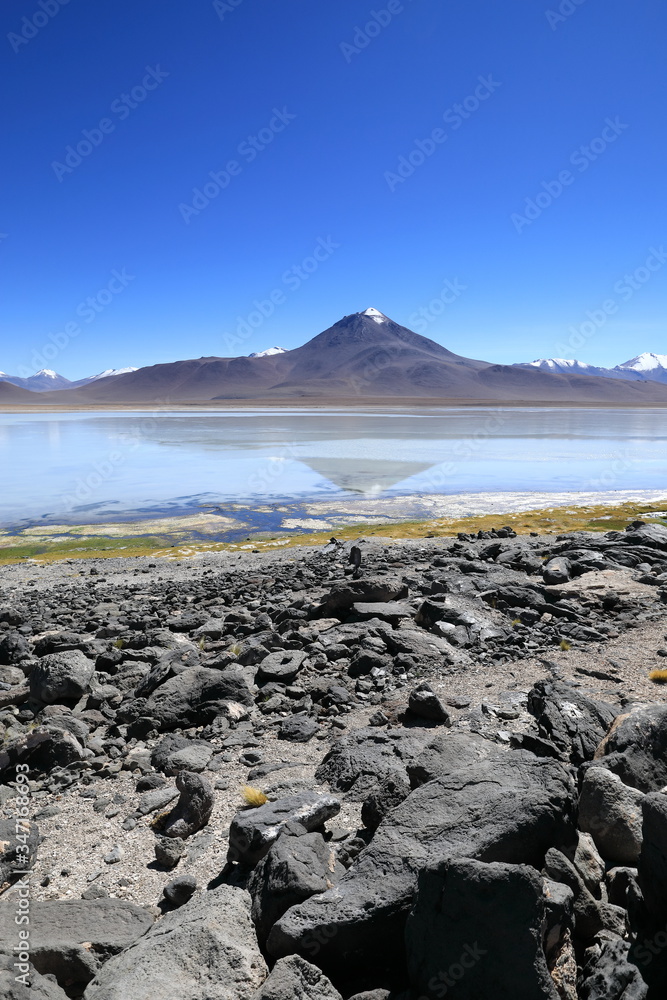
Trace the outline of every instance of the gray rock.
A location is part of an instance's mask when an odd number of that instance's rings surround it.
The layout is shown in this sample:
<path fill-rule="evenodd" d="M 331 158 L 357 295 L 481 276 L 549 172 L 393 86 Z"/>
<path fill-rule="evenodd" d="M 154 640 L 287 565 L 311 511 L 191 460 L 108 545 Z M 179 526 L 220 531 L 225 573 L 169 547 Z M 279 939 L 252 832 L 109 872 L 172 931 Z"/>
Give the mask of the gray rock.
<path fill-rule="evenodd" d="M 451 725 L 450 717 L 445 706 L 441 700 L 435 693 L 427 682 L 424 682 L 410 692 L 408 703 L 410 711 L 415 715 L 426 720 L 433 721 L 447 725 Z"/>
<path fill-rule="evenodd" d="M 11 742 L 0 749 L 0 775 L 6 775 L 8 780 L 14 780 L 17 764 L 27 764 L 31 773 L 37 774 L 50 773 L 56 768 L 63 767 L 85 758 L 83 748 L 76 738 L 68 732 L 39 728 Z"/>
<path fill-rule="evenodd" d="M 445 776 L 459 770 L 466 765 L 475 763 L 491 755 L 497 748 L 489 741 L 474 733 L 464 733 L 449 729 L 439 732 L 405 765 L 412 788 L 441 776 Z"/>
<path fill-rule="evenodd" d="M 94 673 L 94 661 L 87 658 L 79 649 L 45 655 L 37 663 L 30 675 L 30 687 L 31 697 L 37 701 L 48 704 L 70 699 L 78 700 L 88 689 Z"/>
<path fill-rule="evenodd" d="M 161 832 L 165 837 L 185 839 L 204 827 L 208 823 L 214 804 L 214 792 L 210 781 L 202 775 L 187 771 L 181 771 L 176 778 L 176 785 L 181 794 L 177 804 L 165 820 Z"/>
<path fill-rule="evenodd" d="M 319 731 L 319 726 L 311 717 L 304 713 L 299 713 L 284 720 L 280 725 L 278 732 L 278 738 L 284 740 L 301 743 L 307 742 L 315 736 Z"/>
<path fill-rule="evenodd" d="M 362 802 L 370 792 L 376 789 L 385 778 L 390 776 L 407 778 L 406 762 L 414 758 L 433 737 L 429 730 L 394 730 L 387 732 L 372 727 L 355 730 L 337 740 L 325 756 L 315 773 L 316 779 L 322 783 L 327 782 L 334 791 L 347 792 L 350 799 Z"/>
<path fill-rule="evenodd" d="M 416 996 L 426 995 L 437 997 L 450 993 L 461 1000 L 480 1000 L 483 996 L 498 1000 L 560 1000 L 549 973 L 542 944 L 542 926 L 545 910 L 543 882 L 536 870 L 526 865 L 491 864 L 462 859 L 443 862 L 420 873 L 416 901 L 406 925 L 406 939 L 409 979 Z"/>
<path fill-rule="evenodd" d="M 136 812 L 142 816 L 150 814 L 150 813 L 164 808 L 178 797 L 179 793 L 178 789 L 170 785 L 152 789 L 142 794 L 139 799 Z"/>
<path fill-rule="evenodd" d="M 253 705 L 253 697 L 243 674 L 239 669 L 229 668 L 222 671 L 203 667 L 193 667 L 169 678 L 146 699 L 144 714 L 155 720 L 156 728 L 164 730 L 205 724 L 213 720 L 226 702 L 237 702 L 245 706 Z"/>
<path fill-rule="evenodd" d="M 626 919 L 624 911 L 603 901 L 597 901 L 589 891 L 573 863 L 559 850 L 552 848 L 546 854 L 544 870 L 550 879 L 568 886 L 574 894 L 574 925 L 577 936 L 585 940 L 590 940 L 603 929 L 624 935 Z"/>
<path fill-rule="evenodd" d="M 18 966 L 14 967 L 14 957 L 0 955 L 0 997 L 4 1000 L 68 1000 L 67 995 L 57 984 L 53 979 L 44 977 L 37 972 L 32 964 L 19 962 Z"/>
<path fill-rule="evenodd" d="M 218 888 L 195 896 L 189 903 L 168 913 L 140 940 L 117 956 L 109 960 L 86 990 L 85 1000 L 201 1000 L 251 1000 L 266 977 L 267 969 L 258 947 L 250 917 L 250 897 L 244 890 L 223 885 Z"/>
<path fill-rule="evenodd" d="M 386 776 L 378 786 L 363 802 L 361 812 L 362 823 L 368 830 L 375 831 L 386 815 L 407 798 L 411 791 L 409 783 L 399 774 Z"/>
<path fill-rule="evenodd" d="M 375 961 L 384 962 L 389 958 L 399 963 L 404 952 L 403 931 L 421 869 L 445 857 L 470 857 L 482 860 L 541 865 L 547 848 L 553 843 L 570 844 L 574 842 L 575 789 L 567 769 L 556 761 L 539 759 L 524 751 L 496 755 L 420 786 L 381 823 L 371 843 L 335 888 L 289 910 L 274 926 L 267 942 L 268 951 L 277 957 L 296 952 L 307 953 L 308 946 L 319 945 L 318 962 L 324 969 L 337 967 L 341 961 L 361 968 Z"/>
<path fill-rule="evenodd" d="M 275 681 L 289 683 L 296 677 L 303 664 L 307 654 L 300 650 L 280 650 L 271 653 L 259 662 L 257 677 L 264 681 Z"/>
<path fill-rule="evenodd" d="M 197 882 L 194 876 L 185 874 L 177 877 L 165 885 L 163 890 L 164 896 L 167 901 L 175 906 L 181 906 L 188 902 L 195 892 L 197 888 Z"/>
<path fill-rule="evenodd" d="M 581 830 L 591 834 L 597 847 L 605 859 L 615 864 L 626 865 L 635 865 L 639 858 L 642 840 L 642 817 L 641 804 L 644 796 L 642 792 L 623 783 L 617 775 L 603 767 L 592 766 L 586 770 L 582 784 L 579 802 L 579 825 Z"/>
<path fill-rule="evenodd" d="M 583 973 L 583 979 L 579 991 L 580 1000 L 645 1000 L 648 996 L 648 989 L 641 976 L 639 969 L 628 960 L 629 943 L 618 936 L 607 933 L 598 937 L 593 947 L 587 950 Z"/>
<path fill-rule="evenodd" d="M 176 734 L 167 734 L 153 750 L 151 754 L 151 762 L 153 766 L 166 775 L 176 775 L 181 769 L 199 772 L 204 771 L 214 752 L 212 745 L 202 740 L 192 740 Z"/>
<path fill-rule="evenodd" d="M 40 975 L 54 974 L 60 985 L 88 983 L 109 957 L 120 952 L 145 934 L 153 923 L 153 917 L 146 909 L 133 903 L 120 899 L 68 900 L 34 900 L 30 901 L 30 957 Z M 0 904 L 0 951 L 10 953 L 14 942 L 16 903 L 10 899 Z"/>
<path fill-rule="evenodd" d="M 326 842 L 320 833 L 315 832 L 290 835 L 287 831 L 292 827 L 289 823 L 286 829 L 272 845 L 265 857 L 261 859 L 252 873 L 247 886 L 253 899 L 252 915 L 260 943 L 264 945 L 272 926 L 290 907 L 330 888 L 340 880 L 345 870 L 337 860 L 335 848 Z"/>
<path fill-rule="evenodd" d="M 547 561 L 543 568 L 543 576 L 544 582 L 548 585 L 556 585 L 567 582 L 570 578 L 571 572 L 571 564 L 568 558 L 561 556 L 557 556 Z"/>
<path fill-rule="evenodd" d="M 170 869 L 176 866 L 185 853 L 185 846 L 182 840 L 178 838 L 167 838 L 159 836 L 156 841 L 155 846 L 155 854 L 157 863 L 166 869 Z"/>
<path fill-rule="evenodd" d="M 230 827 L 228 857 L 228 861 L 239 861 L 252 866 L 265 856 L 285 825 L 295 821 L 302 825 L 309 832 L 315 830 L 340 811 L 341 804 L 335 797 L 308 791 L 304 791 L 274 801 L 270 801 L 259 807 L 243 810 L 236 814 Z"/>
<path fill-rule="evenodd" d="M 356 580 L 341 581 L 335 584 L 318 609 L 318 617 L 324 618 L 333 617 L 343 618 L 356 602 L 370 603 L 394 601 L 408 596 L 408 586 L 397 576 L 388 576 L 369 577 Z"/>
<path fill-rule="evenodd" d="M 534 685 L 528 696 L 528 709 L 538 722 L 539 735 L 543 738 L 549 740 L 577 766 L 592 759 L 599 744 L 607 732 L 618 712 L 613 706 L 586 697 L 571 685 L 561 681 L 541 680 Z"/>
<path fill-rule="evenodd" d="M 251 1000 L 342 1000 L 341 996 L 320 969 L 298 956 L 292 956 L 279 960 L 262 986 Z"/>
<path fill-rule="evenodd" d="M 599 853 L 592 836 L 588 833 L 579 831 L 578 842 L 573 862 L 588 889 L 595 898 L 601 898 L 602 892 L 602 886 L 605 876 L 605 864 Z"/>
<path fill-rule="evenodd" d="M 643 818 L 643 844 L 639 864 L 639 881 L 649 913 L 657 921 L 667 922 L 667 793 L 653 793 L 645 797 L 642 802 Z"/>
<path fill-rule="evenodd" d="M 618 716 L 595 756 L 604 762 L 605 766 L 619 775 L 623 782 L 646 793 L 658 791 L 667 785 L 667 705 L 636 705 L 628 712 Z"/>

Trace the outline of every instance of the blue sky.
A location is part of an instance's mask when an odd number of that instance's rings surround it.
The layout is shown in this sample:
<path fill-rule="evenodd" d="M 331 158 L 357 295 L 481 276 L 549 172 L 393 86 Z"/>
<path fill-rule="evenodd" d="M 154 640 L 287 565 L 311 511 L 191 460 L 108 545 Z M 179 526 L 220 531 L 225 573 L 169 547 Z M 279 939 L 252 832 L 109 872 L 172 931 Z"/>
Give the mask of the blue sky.
<path fill-rule="evenodd" d="M 664 315 L 667 266 L 664 199 L 667 11 L 660 0 L 514 0 L 399 0 L 315 2 L 311 0 L 95 0 L 5 0 L 0 11 L 0 65 L 7 99 L 1 109 L 3 139 L 1 249 L 0 370 L 26 374 L 45 364 L 74 379 L 108 368 L 297 346 L 345 315 L 372 306 L 465 356 L 507 363 L 556 354 L 613 366 L 644 350 L 667 354 Z"/>

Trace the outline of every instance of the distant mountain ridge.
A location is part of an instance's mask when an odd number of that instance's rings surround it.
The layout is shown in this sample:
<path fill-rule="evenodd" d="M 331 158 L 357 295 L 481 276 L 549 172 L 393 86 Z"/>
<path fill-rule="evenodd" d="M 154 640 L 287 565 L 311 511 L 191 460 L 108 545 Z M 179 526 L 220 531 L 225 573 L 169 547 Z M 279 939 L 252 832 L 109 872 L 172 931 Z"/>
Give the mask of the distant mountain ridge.
<path fill-rule="evenodd" d="M 660 355 L 646 352 L 610 369 L 595 366 L 573 359 L 563 359 L 559 358 L 539 359 L 529 363 L 519 363 L 514 367 L 533 368 L 554 373 L 571 373 L 608 378 L 652 381 L 667 384 L 667 355 Z"/>
<path fill-rule="evenodd" d="M 51 369 L 42 369 L 31 376 L 26 377 L 12 376 L 0 371 L 0 382 L 5 382 L 35 392 L 45 392 L 57 390 L 71 389 L 83 386 L 101 379 L 137 371 L 139 369 L 132 367 L 127 367 L 119 369 L 108 369 L 96 375 L 76 381 L 71 381 Z"/>
<path fill-rule="evenodd" d="M 590 368 L 576 370 L 583 363 L 563 361 L 564 370 L 556 370 L 557 358 L 520 365 L 502 365 L 460 356 L 437 343 L 397 323 L 377 309 L 371 308 L 346 316 L 299 347 L 291 350 L 271 348 L 249 356 L 230 358 L 206 357 L 150 366 L 122 373 L 118 371 L 55 391 L 26 392 L 20 401 L 14 394 L 13 402 L 72 406 L 130 404 L 176 404 L 232 400 L 265 401 L 403 400 L 422 398 L 437 400 L 527 403 L 597 403 L 605 405 L 659 403 L 667 406 L 667 386 L 645 376 L 657 367 L 642 354 L 602 379 Z M 0 381 L 0 402 L 10 402 L 7 382 Z"/>

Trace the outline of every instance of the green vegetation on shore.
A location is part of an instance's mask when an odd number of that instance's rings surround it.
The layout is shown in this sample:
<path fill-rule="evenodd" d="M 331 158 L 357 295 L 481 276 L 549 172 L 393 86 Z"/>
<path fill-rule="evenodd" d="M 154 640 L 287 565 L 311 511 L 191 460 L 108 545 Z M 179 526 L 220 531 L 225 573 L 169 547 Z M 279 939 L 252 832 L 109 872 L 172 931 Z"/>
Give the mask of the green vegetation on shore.
<path fill-rule="evenodd" d="M 340 540 L 379 536 L 394 539 L 413 539 L 456 535 L 459 531 L 471 533 L 505 525 L 518 533 L 559 534 L 579 530 L 597 531 L 622 530 L 634 520 L 656 512 L 655 504 L 627 502 L 616 506 L 603 505 L 569 506 L 518 512 L 502 513 L 375 524 L 359 524 L 313 532 L 272 535 L 261 533 L 249 536 L 243 541 L 229 542 L 197 540 L 184 540 L 182 530 L 173 536 L 139 535 L 118 536 L 120 525 L 115 525 L 113 535 L 85 537 L 85 526 L 70 529 L 83 537 L 53 540 L 33 539 L 25 535 L 0 535 L 0 566 L 30 560 L 41 563 L 70 559 L 145 556 L 183 559 L 201 553 L 230 550 L 268 550 L 299 545 L 325 545 L 333 534 Z M 653 522 L 667 524 L 667 510 L 649 519 Z"/>

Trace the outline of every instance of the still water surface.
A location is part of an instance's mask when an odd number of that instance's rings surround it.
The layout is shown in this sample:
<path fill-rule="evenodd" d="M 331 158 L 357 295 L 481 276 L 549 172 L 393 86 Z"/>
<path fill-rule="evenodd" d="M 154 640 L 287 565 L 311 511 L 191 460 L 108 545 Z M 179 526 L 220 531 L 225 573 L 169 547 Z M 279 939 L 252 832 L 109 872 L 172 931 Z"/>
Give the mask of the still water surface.
<path fill-rule="evenodd" d="M 4 484 L 0 496 L 0 523 L 5 526 L 32 523 L 80 523 L 126 517 L 133 514 L 188 513 L 207 503 L 258 505 L 291 500 L 351 498 L 355 495 L 378 497 L 415 494 L 526 491 L 606 491 L 620 489 L 661 489 L 667 486 L 667 409 L 503 408 L 445 408 L 411 413 L 400 407 L 389 410 L 253 410 L 235 411 L 0 414 L 0 457 Z"/>

